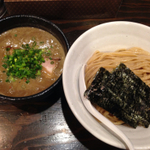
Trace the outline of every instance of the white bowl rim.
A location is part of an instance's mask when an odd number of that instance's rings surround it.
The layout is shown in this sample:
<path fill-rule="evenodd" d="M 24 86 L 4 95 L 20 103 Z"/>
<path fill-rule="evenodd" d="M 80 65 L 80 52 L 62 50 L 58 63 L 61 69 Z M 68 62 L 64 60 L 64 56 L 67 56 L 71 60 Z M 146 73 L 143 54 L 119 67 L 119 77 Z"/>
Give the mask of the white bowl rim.
<path fill-rule="evenodd" d="M 135 25 L 146 29 L 150 30 L 150 27 L 146 25 L 136 22 L 128 21 L 111 21 L 109 22 L 103 23 L 95 26 L 89 29 L 79 36 L 71 46 L 65 60 L 63 71 L 63 87 L 66 99 L 70 108 L 75 116 L 82 125 L 93 135 L 100 140 L 110 145 L 120 148 L 125 148 L 124 146 L 120 145 L 117 144 L 113 142 L 106 139 L 99 139 L 99 138 L 98 134 L 93 134 L 90 129 L 88 125 L 85 123 L 77 112 L 72 105 L 72 102 L 70 100 L 70 96 L 69 92 L 66 88 L 65 81 L 66 83 L 67 79 L 65 75 L 67 71 L 67 67 L 66 67 L 69 62 L 69 58 L 73 52 L 72 49 L 74 49 L 80 40 L 92 32 L 98 28 L 103 28 L 105 25 L 105 27 L 108 26 L 108 27 L 114 25 L 126 25 L 124 24 L 128 25 L 135 26 Z M 137 147 L 137 149 L 141 149 L 139 148 Z M 150 148 L 149 146 L 148 148 Z"/>

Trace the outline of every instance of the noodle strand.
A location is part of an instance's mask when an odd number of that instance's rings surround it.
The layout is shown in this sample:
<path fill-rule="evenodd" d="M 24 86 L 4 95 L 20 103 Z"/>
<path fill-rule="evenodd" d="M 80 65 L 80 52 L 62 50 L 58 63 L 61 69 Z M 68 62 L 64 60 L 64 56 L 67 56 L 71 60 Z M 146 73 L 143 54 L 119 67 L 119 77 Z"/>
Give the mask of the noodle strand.
<path fill-rule="evenodd" d="M 98 51 L 96 51 L 88 61 L 86 65 L 85 74 L 85 78 L 86 86 L 89 87 L 92 82 L 94 77 L 96 73 L 99 69 L 100 67 L 104 67 L 106 69 L 111 72 L 111 71 L 121 63 L 123 63 L 134 72 L 137 76 L 141 78 L 141 80 L 147 84 L 149 87 L 150 85 L 150 53 L 139 48 L 134 47 L 129 49 L 124 49 L 118 50 L 114 52 L 107 53 L 103 53 Z M 115 124 L 123 124 L 123 121 L 120 120 L 111 114 L 107 111 L 100 107 L 96 105 L 94 105 L 99 112 L 109 119 Z"/>

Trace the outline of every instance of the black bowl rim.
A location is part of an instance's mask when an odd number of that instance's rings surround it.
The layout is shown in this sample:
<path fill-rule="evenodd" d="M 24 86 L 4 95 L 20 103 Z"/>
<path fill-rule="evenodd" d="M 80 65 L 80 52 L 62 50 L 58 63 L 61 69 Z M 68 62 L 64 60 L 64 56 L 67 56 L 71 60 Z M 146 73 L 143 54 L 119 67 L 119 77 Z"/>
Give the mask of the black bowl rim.
<path fill-rule="evenodd" d="M 36 16 L 32 15 L 12 15 L 14 16 L 9 16 L 2 19 L 0 19 L 0 23 L 6 20 L 16 18 L 31 18 L 40 20 L 49 24 L 52 25 L 55 29 L 59 31 L 59 32 L 62 36 L 65 42 L 67 49 L 68 52 L 70 45 L 69 47 L 69 43 L 66 37 L 63 32 L 57 25 L 52 22 L 48 20 L 43 17 Z M 43 91 L 40 92 L 36 94 L 23 97 L 13 97 L 2 95 L 0 93 L 0 98 L 6 100 L 14 101 L 27 100 L 38 98 L 39 96 L 43 96 L 43 95 L 51 90 L 56 87 L 56 84 L 57 86 L 60 81 L 61 83 L 62 77 L 62 73 L 59 78 L 50 86 Z"/>

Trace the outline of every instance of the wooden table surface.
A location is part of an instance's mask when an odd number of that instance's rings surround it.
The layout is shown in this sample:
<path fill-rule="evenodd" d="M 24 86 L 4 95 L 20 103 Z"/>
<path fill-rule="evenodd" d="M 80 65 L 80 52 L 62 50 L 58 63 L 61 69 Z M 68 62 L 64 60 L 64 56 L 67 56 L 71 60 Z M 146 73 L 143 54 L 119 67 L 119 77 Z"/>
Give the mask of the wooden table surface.
<path fill-rule="evenodd" d="M 41 102 L 27 103 L 12 104 L 4 100 L 0 99 L 0 150 L 89 150 L 120 150 L 117 148 L 109 145 L 97 139 L 84 128 L 75 117 L 69 107 L 65 98 L 63 90 L 62 83 L 58 89 L 56 94 L 47 98 L 47 99 Z M 127 21 L 132 21 L 144 24 L 150 26 L 150 0 L 124 0 L 120 6 L 118 11 L 115 16 L 111 18 L 97 19 L 68 20 L 50 20 L 55 23 L 62 29 L 71 45 L 81 34 L 90 28 L 105 22 L 122 20 Z"/>

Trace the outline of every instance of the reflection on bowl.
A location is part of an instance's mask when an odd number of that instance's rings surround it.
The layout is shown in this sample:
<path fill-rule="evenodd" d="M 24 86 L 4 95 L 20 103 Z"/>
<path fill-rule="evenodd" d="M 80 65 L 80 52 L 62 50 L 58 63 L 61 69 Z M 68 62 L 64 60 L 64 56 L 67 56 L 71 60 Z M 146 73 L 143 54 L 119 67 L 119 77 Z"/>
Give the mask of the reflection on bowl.
<path fill-rule="evenodd" d="M 0 3 L 0 18 L 4 16 L 6 12 L 6 6 L 5 8 L 4 0 L 1 0 Z"/>
<path fill-rule="evenodd" d="M 0 79 L 1 77 L 1 83 L 0 81 L 1 86 L 0 93 L 1 93 L 0 98 L 13 101 L 27 100 L 35 100 L 42 99 L 48 96 L 54 92 L 58 86 L 61 81 L 63 65 L 69 46 L 68 42 L 63 32 L 53 23 L 45 19 L 36 16 L 20 15 L 12 16 L 0 20 L 0 45 L 1 49 L 0 54 L 2 60 L 0 68 L 1 74 Z"/>

